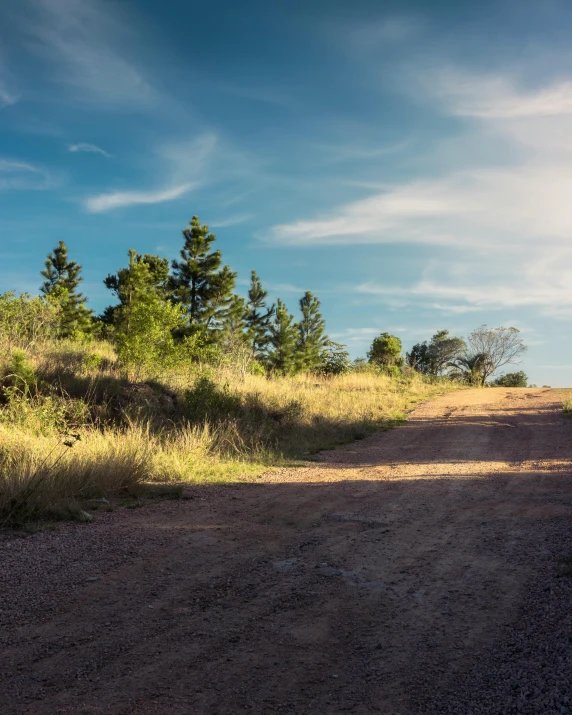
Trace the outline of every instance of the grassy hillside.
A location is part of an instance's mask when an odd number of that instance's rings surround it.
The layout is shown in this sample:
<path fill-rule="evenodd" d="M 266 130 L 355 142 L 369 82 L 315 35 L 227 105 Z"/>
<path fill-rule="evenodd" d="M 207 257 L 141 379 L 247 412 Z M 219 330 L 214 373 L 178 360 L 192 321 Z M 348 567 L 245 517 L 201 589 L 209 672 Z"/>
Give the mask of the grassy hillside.
<path fill-rule="evenodd" d="M 305 375 L 289 378 L 247 374 L 238 364 L 196 365 L 163 374 L 159 380 L 130 383 L 122 376 L 112 346 L 101 341 L 84 346 L 72 342 L 47 342 L 26 353 L 6 351 L 0 363 L 2 382 L 0 413 L 0 524 L 21 524 L 30 519 L 76 516 L 83 519 L 87 500 L 134 494 L 138 485 L 221 481 L 253 478 L 272 466 L 308 458 L 313 452 L 361 437 L 402 420 L 415 403 L 454 387 L 450 383 L 429 381 L 415 373 L 393 377 L 377 372 L 356 372 L 329 378 Z"/>

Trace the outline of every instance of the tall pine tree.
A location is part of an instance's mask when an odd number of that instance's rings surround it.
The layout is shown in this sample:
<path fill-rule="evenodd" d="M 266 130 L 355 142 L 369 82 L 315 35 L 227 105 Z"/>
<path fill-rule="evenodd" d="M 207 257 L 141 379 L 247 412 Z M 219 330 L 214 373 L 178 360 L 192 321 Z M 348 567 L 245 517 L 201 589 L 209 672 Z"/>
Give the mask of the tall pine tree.
<path fill-rule="evenodd" d="M 237 275 L 226 265 L 222 266 L 222 256 L 220 250 L 211 250 L 212 245 L 216 238 L 214 234 L 210 233 L 207 225 L 201 225 L 197 216 L 193 216 L 188 228 L 183 230 L 184 246 L 180 253 L 182 260 L 174 260 L 172 264 L 173 272 L 170 281 L 173 299 L 183 307 L 186 313 L 189 333 L 201 331 L 213 338 L 219 333 L 233 305 L 233 292 Z"/>
<path fill-rule="evenodd" d="M 269 330 L 270 323 L 275 311 L 275 305 L 267 307 L 266 300 L 268 296 L 268 292 L 263 289 L 261 281 L 254 270 L 251 273 L 251 284 L 248 293 L 248 301 L 246 306 L 245 319 L 248 340 L 254 354 L 259 359 L 263 357 L 264 351 L 270 341 Z"/>
<path fill-rule="evenodd" d="M 298 325 L 297 353 L 296 357 L 299 369 L 303 371 L 310 371 L 319 368 L 322 362 L 324 349 L 329 340 L 325 333 L 325 321 L 320 311 L 320 301 L 308 290 L 300 300 L 300 307 L 302 318 Z"/>
<path fill-rule="evenodd" d="M 59 334 L 62 338 L 77 337 L 91 333 L 93 329 L 93 312 L 85 307 L 86 298 L 79 290 L 79 285 L 83 279 L 81 275 L 81 265 L 69 259 L 67 246 L 64 241 L 59 241 L 58 246 L 46 257 L 45 268 L 41 273 L 45 280 L 40 289 L 49 299 L 59 306 L 61 313 Z"/>
<path fill-rule="evenodd" d="M 274 318 L 269 327 L 270 343 L 267 360 L 268 367 L 273 371 L 279 374 L 286 375 L 294 373 L 297 369 L 296 358 L 297 327 L 292 316 L 288 311 L 284 303 L 279 299 L 277 302 Z"/>

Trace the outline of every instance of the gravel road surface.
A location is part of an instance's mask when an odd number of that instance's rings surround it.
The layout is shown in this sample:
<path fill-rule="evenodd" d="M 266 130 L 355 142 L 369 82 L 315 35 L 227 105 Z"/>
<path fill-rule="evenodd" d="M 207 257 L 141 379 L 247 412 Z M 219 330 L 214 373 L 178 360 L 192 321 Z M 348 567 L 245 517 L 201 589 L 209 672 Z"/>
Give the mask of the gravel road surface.
<path fill-rule="evenodd" d="M 5 715 L 105 714 L 114 715 L 217 715 L 287 713 L 295 715 L 366 715 L 572 713 L 572 570 L 563 561 L 572 556 L 572 422 L 562 416 L 556 391 L 531 389 L 491 389 L 454 392 L 419 407 L 405 426 L 320 455 L 319 462 L 270 474 L 254 483 L 188 489 L 186 500 L 152 503 L 140 509 L 98 513 L 91 524 L 67 524 L 23 538 L 4 538 L 0 543 L 0 714 Z"/>

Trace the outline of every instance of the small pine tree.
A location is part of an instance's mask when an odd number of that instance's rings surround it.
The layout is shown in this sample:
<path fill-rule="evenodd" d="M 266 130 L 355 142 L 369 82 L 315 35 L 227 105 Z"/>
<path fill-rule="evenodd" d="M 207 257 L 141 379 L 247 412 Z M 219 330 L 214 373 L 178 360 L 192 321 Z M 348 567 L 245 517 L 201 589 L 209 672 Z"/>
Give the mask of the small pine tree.
<path fill-rule="evenodd" d="M 298 330 L 293 317 L 288 311 L 284 303 L 279 299 L 277 303 L 273 320 L 269 327 L 270 345 L 267 360 L 268 367 L 273 371 L 279 374 L 286 375 L 294 373 L 297 367 L 296 362 L 296 347 Z"/>
<path fill-rule="evenodd" d="M 138 379 L 142 373 L 157 374 L 162 370 L 171 366 L 180 357 L 173 335 L 184 325 L 184 316 L 181 306 L 171 303 L 161 289 L 155 283 L 157 276 L 150 265 L 141 258 L 132 248 L 129 252 L 129 266 L 121 271 L 121 279 L 119 297 L 123 300 L 115 310 L 115 332 L 114 336 L 120 361 L 131 378 Z"/>
<path fill-rule="evenodd" d="M 270 323 L 275 311 L 275 306 L 267 307 L 266 300 L 268 296 L 268 292 L 263 289 L 261 281 L 254 270 L 251 273 L 251 284 L 248 293 L 248 300 L 244 317 L 246 325 L 248 341 L 256 358 L 261 359 L 268 344 L 270 339 L 269 330 Z"/>
<path fill-rule="evenodd" d="M 319 368 L 322 362 L 322 356 L 324 348 L 328 342 L 328 338 L 325 334 L 325 321 L 320 312 L 320 301 L 308 290 L 300 300 L 300 309 L 303 317 L 298 324 L 297 359 L 299 369 L 305 371 L 315 370 Z"/>
<path fill-rule="evenodd" d="M 167 298 L 167 284 L 169 273 L 169 259 L 150 254 L 140 255 L 133 249 L 129 249 L 129 266 L 120 269 L 114 274 L 109 274 L 103 281 L 105 285 L 115 296 L 120 303 L 115 306 L 108 306 L 100 317 L 103 323 L 115 324 L 120 314 L 119 309 L 129 304 L 136 289 L 154 291 Z M 140 267 L 145 265 L 145 270 Z"/>
<path fill-rule="evenodd" d="M 40 289 L 50 302 L 58 306 L 60 310 L 60 322 L 59 335 L 64 338 L 77 337 L 91 334 L 93 329 L 93 312 L 85 307 L 86 299 L 78 289 L 82 280 L 81 273 L 81 265 L 69 260 L 67 247 L 64 241 L 59 241 L 58 246 L 46 257 L 45 268 L 41 273 L 45 280 Z"/>
<path fill-rule="evenodd" d="M 180 253 L 182 260 L 174 260 L 172 264 L 173 272 L 169 283 L 174 301 L 182 306 L 187 316 L 189 334 L 200 330 L 214 338 L 220 329 L 233 303 L 233 292 L 237 275 L 226 265 L 221 268 L 222 258 L 220 250 L 210 250 L 217 237 L 210 232 L 207 225 L 201 225 L 197 216 L 193 216 L 188 228 L 183 230 L 184 246 Z"/>

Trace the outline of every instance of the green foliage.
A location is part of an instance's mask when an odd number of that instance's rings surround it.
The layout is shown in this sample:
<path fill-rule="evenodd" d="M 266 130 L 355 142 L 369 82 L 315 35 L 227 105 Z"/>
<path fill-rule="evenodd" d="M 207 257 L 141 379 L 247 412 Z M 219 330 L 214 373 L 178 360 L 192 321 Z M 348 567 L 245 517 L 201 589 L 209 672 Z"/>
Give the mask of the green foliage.
<path fill-rule="evenodd" d="M 449 376 L 451 379 L 466 383 L 466 384 L 476 386 L 483 384 L 483 372 L 486 361 L 486 356 L 480 352 L 476 354 L 465 354 L 454 359 L 449 365 L 450 369 Z"/>
<path fill-rule="evenodd" d="M 396 365 L 386 365 L 383 369 L 390 377 L 394 378 L 398 378 L 400 375 L 400 370 L 398 366 Z"/>
<path fill-rule="evenodd" d="M 348 353 L 345 345 L 336 342 L 328 339 L 321 351 L 319 372 L 325 375 L 340 375 L 348 373 L 352 370 L 352 362 Z"/>
<path fill-rule="evenodd" d="M 170 304 L 156 295 L 150 294 L 147 299 L 135 301 L 123 311 L 121 324 L 116 334 L 116 341 L 119 360 L 131 375 L 138 378 L 142 371 L 155 375 L 159 374 L 164 370 L 174 367 L 180 357 L 181 352 L 173 337 L 173 331 L 182 327 L 184 319 L 180 306 Z"/>
<path fill-rule="evenodd" d="M 325 322 L 320 311 L 320 301 L 308 290 L 300 300 L 301 319 L 297 326 L 298 336 L 296 347 L 296 356 L 297 366 L 300 371 L 311 371 L 319 369 L 322 363 L 322 354 L 328 340 L 325 334 Z"/>
<path fill-rule="evenodd" d="M 184 396 L 185 413 L 189 420 L 196 423 L 221 421 L 233 416 L 240 410 L 241 404 L 240 396 L 232 392 L 227 383 L 221 388 L 209 376 L 200 376 L 192 389 L 185 391 Z"/>
<path fill-rule="evenodd" d="M 402 346 L 401 340 L 397 337 L 383 332 L 381 335 L 375 338 L 367 355 L 370 362 L 380 366 L 399 366 L 404 362 L 401 356 Z"/>
<path fill-rule="evenodd" d="M 30 364 L 24 351 L 14 351 L 11 355 L 5 372 L 3 382 L 5 389 L 12 390 L 23 395 L 28 395 L 31 389 L 35 387 L 37 383 L 37 377 L 33 368 Z"/>
<path fill-rule="evenodd" d="M 59 308 L 59 337 L 81 339 L 93 332 L 93 312 L 85 307 L 86 298 L 79 291 L 79 285 L 82 281 L 80 264 L 69 260 L 67 247 L 63 240 L 58 245 L 47 257 L 45 263 L 45 268 L 41 273 L 45 280 L 41 287 L 41 291 L 48 298 L 51 303 Z"/>
<path fill-rule="evenodd" d="M 174 331 L 183 329 L 185 321 L 183 308 L 166 300 L 164 295 L 153 283 L 155 277 L 149 264 L 139 258 L 135 251 L 130 250 L 129 269 L 123 274 L 124 278 L 122 288 L 125 302 L 117 308 L 115 316 L 116 325 L 115 338 L 119 360 L 129 375 L 138 378 L 143 371 L 147 376 L 160 374 L 163 370 L 171 368 L 178 362 L 188 346 L 184 343 L 177 345 L 174 338 Z"/>
<path fill-rule="evenodd" d="M 201 225 L 197 216 L 193 216 L 189 227 L 183 230 L 184 246 L 180 253 L 181 259 L 172 262 L 173 273 L 169 281 L 169 287 L 177 304 L 181 306 L 186 317 L 188 334 L 201 330 L 212 339 L 216 337 L 216 332 L 220 330 L 233 305 L 233 292 L 237 273 L 231 271 L 227 265 L 222 266 L 222 256 L 220 250 L 211 250 L 211 246 L 216 239 L 215 235 L 209 232 L 207 225 Z"/>
<path fill-rule="evenodd" d="M 528 378 L 524 371 L 519 371 L 512 373 L 508 373 L 499 377 L 490 384 L 497 387 L 527 387 Z"/>
<path fill-rule="evenodd" d="M 279 298 L 276 308 L 273 320 L 269 328 L 270 345 L 267 358 L 267 363 L 270 370 L 281 375 L 287 375 L 295 373 L 297 368 L 296 359 L 296 350 L 298 335 L 297 327 L 294 323 L 294 318 L 288 311 L 284 303 Z"/>
<path fill-rule="evenodd" d="M 251 273 L 251 282 L 248 294 L 248 299 L 244 317 L 247 330 L 247 337 L 252 350 L 257 359 L 262 358 L 270 339 L 268 332 L 271 320 L 275 311 L 275 305 L 268 307 L 266 301 L 268 294 L 262 287 L 262 283 L 254 270 Z"/>
<path fill-rule="evenodd" d="M 56 337 L 59 330 L 60 318 L 58 307 L 44 297 L 32 296 L 26 293 L 18 295 L 12 291 L 0 295 L 0 348 L 8 350 L 15 348 L 26 350 L 32 347 L 36 343 Z"/>
<path fill-rule="evenodd" d="M 104 280 L 104 284 L 115 296 L 119 300 L 119 305 L 107 307 L 100 318 L 105 324 L 112 324 L 117 321 L 119 310 L 124 306 L 129 305 L 137 290 L 149 290 L 162 295 L 166 295 L 169 272 L 169 259 L 150 254 L 141 255 L 132 249 L 129 252 L 129 266 L 120 269 L 114 274 L 109 274 Z M 143 264 L 145 270 L 141 269 Z"/>
<path fill-rule="evenodd" d="M 423 374 L 428 375 L 438 376 L 447 370 L 449 364 L 464 353 L 466 349 L 466 345 L 464 340 L 458 337 L 450 336 L 448 330 L 441 330 L 434 335 L 429 343 L 425 342 L 414 345 L 411 351 L 406 356 L 406 361 L 408 365 Z"/>

